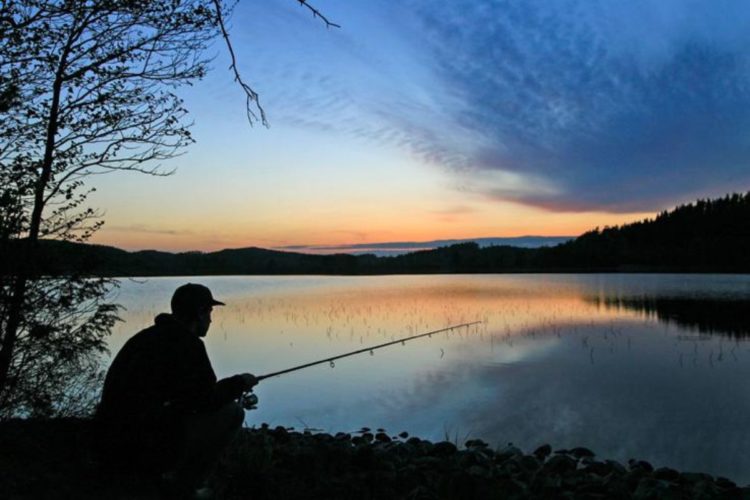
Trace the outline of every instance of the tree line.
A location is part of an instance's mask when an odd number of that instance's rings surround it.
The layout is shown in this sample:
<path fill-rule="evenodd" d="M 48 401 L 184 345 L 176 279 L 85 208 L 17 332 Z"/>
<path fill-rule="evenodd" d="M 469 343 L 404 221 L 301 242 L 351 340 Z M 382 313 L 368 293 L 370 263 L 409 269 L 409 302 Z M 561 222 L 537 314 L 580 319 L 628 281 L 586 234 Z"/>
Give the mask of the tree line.
<path fill-rule="evenodd" d="M 154 251 L 129 252 L 111 247 L 56 241 L 44 241 L 46 271 L 50 276 L 64 273 L 69 269 L 88 269 L 92 275 L 115 276 L 322 274 L 393 274 L 525 272 L 750 272 L 750 193 L 728 195 L 722 198 L 701 200 L 660 213 L 653 218 L 629 224 L 592 230 L 571 241 L 550 247 L 526 248 L 507 246 L 481 247 L 475 243 L 464 243 L 396 256 L 354 255 L 345 254 L 317 255 L 277 251 L 258 248 L 231 249 L 208 253 L 196 252 L 174 253 Z"/>

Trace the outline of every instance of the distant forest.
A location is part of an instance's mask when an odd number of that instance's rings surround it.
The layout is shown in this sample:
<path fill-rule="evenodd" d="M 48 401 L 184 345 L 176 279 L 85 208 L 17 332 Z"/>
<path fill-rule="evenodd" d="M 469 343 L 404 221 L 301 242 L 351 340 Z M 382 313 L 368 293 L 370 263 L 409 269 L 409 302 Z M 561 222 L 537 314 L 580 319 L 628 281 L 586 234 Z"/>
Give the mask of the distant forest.
<path fill-rule="evenodd" d="M 41 251 L 46 273 L 53 275 L 84 268 L 92 274 L 114 276 L 239 275 L 300 274 L 346 274 L 502 273 L 520 272 L 750 272 L 750 192 L 711 200 L 701 200 L 658 214 L 655 218 L 625 225 L 592 230 L 571 241 L 551 247 L 527 248 L 496 246 L 481 248 L 475 243 L 465 243 L 397 256 L 377 257 L 373 255 L 314 255 L 253 248 L 231 249 L 208 253 L 198 252 L 173 253 L 154 251 L 127 252 L 113 247 L 47 240 L 41 242 Z M 5 274 L 16 260 L 11 247 L 2 261 Z"/>

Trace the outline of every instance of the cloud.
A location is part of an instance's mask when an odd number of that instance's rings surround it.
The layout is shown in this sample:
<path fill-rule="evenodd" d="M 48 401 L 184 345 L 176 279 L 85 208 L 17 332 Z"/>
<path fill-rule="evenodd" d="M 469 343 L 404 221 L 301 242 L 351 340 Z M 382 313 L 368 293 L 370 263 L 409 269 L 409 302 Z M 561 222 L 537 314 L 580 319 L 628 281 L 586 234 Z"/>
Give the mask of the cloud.
<path fill-rule="evenodd" d="M 328 39 L 319 53 L 303 52 L 280 64 L 286 81 L 305 84 L 284 86 L 277 99 L 289 104 L 280 118 L 289 124 L 352 136 L 379 144 L 403 148 L 424 161 L 454 171 L 463 190 L 492 199 L 512 201 L 553 210 L 630 212 L 662 209 L 678 201 L 749 189 L 750 179 L 750 55 L 745 48 L 750 45 L 750 11 L 744 1 L 636 0 L 627 3 L 586 0 L 469 1 L 439 2 L 412 0 L 402 3 L 374 2 L 341 8 L 342 25 L 358 27 L 357 37 L 345 29 Z"/>
<path fill-rule="evenodd" d="M 563 0 L 546 1 L 432 4 L 422 9 L 422 24 L 441 79 L 461 98 L 452 112 L 454 121 L 480 139 L 482 146 L 467 153 L 473 189 L 492 198 L 515 201 L 556 210 L 587 210 L 632 211 L 658 209 L 664 202 L 705 192 L 747 189 L 750 178 L 750 71 L 750 59 L 745 53 L 749 36 L 740 29 L 750 17 L 743 2 L 725 2 L 722 6 L 671 1 L 631 2 L 611 8 L 599 2 Z"/>
<path fill-rule="evenodd" d="M 457 215 L 461 215 L 470 214 L 478 211 L 474 208 L 469 206 L 463 205 L 455 205 L 441 209 L 431 210 L 431 214 L 432 213 L 439 215 L 444 215 L 448 216 Z"/>
<path fill-rule="evenodd" d="M 106 226 L 106 231 L 111 231 L 131 233 L 153 234 L 168 235 L 185 235 L 192 234 L 192 232 L 183 230 L 182 231 L 156 228 L 139 224 L 130 224 L 132 225 L 120 226 L 117 225 L 113 226 Z"/>
<path fill-rule="evenodd" d="M 358 254 L 372 253 L 381 256 L 391 256 L 423 250 L 429 250 L 461 243 L 474 242 L 482 247 L 506 245 L 524 248 L 536 248 L 544 246 L 553 246 L 571 240 L 570 236 L 530 236 L 515 237 L 490 237 L 467 239 L 454 239 L 423 241 L 380 242 L 334 245 L 290 245 L 273 247 L 277 250 L 321 254 L 341 253 Z"/>

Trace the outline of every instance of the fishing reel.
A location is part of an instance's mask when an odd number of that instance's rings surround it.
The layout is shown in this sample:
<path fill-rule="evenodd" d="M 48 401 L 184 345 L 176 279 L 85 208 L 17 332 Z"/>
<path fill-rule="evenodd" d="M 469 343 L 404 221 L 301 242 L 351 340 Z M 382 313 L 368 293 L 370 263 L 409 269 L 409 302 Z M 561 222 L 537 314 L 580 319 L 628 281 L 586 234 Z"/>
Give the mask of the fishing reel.
<path fill-rule="evenodd" d="M 257 395 L 255 395 L 252 391 L 244 392 L 240 398 L 239 402 L 244 410 L 250 410 L 257 409 L 258 399 Z"/>

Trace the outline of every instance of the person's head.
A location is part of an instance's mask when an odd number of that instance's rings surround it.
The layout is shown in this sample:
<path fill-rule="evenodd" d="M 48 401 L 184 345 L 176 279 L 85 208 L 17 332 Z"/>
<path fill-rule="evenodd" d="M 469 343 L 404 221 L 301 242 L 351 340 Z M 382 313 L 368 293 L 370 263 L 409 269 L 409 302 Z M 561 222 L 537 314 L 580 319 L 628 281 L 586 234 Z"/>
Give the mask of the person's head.
<path fill-rule="evenodd" d="M 186 325 L 189 331 L 200 337 L 206 336 L 211 322 L 211 314 L 213 306 L 226 304 L 214 299 L 209 289 L 202 285 L 198 284 L 188 283 L 177 288 L 174 293 L 171 300 L 171 309 L 174 317 Z"/>

